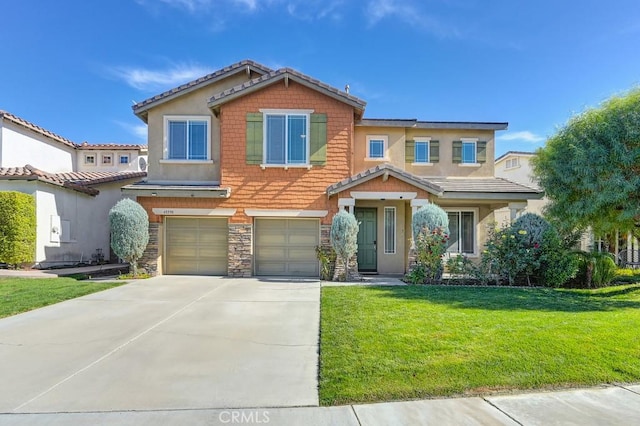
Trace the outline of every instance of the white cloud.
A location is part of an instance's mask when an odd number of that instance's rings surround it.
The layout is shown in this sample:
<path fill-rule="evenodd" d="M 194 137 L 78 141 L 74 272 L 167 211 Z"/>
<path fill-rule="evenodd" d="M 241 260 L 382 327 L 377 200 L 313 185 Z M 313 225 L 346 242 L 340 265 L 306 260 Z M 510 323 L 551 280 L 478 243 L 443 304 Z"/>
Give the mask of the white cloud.
<path fill-rule="evenodd" d="M 147 134 L 148 132 L 147 125 L 143 123 L 139 124 L 133 124 L 117 120 L 116 119 L 115 123 L 128 132 L 137 139 L 138 142 L 145 143 L 147 142 Z"/>
<path fill-rule="evenodd" d="M 404 0 L 370 0 L 365 11 L 369 26 L 374 26 L 384 19 L 395 19 L 443 38 L 461 38 L 461 33 L 453 25 L 447 24 L 424 12 L 415 6 L 411 2 Z"/>
<path fill-rule="evenodd" d="M 497 139 L 505 141 L 520 140 L 528 142 L 535 143 L 540 142 L 546 139 L 545 137 L 541 136 L 529 131 L 520 131 L 516 132 L 510 132 L 503 135 L 498 136 Z"/>
<path fill-rule="evenodd" d="M 153 70 L 144 68 L 126 67 L 115 67 L 110 70 L 111 74 L 127 83 L 130 86 L 139 90 L 152 91 L 174 87 L 205 75 L 211 72 L 210 68 L 195 64 L 179 64 L 172 64 L 169 68 L 162 70 Z"/>

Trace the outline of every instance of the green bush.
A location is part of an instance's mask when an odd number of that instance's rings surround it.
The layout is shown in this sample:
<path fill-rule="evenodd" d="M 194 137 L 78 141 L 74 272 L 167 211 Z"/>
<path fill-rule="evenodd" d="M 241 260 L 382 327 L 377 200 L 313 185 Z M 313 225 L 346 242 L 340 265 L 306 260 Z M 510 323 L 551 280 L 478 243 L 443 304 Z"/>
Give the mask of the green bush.
<path fill-rule="evenodd" d="M 331 247 L 316 246 L 316 255 L 320 263 L 320 276 L 321 280 L 329 281 L 332 280 L 335 267 L 336 258 L 337 258 L 335 250 Z"/>
<path fill-rule="evenodd" d="M 601 287 L 609 285 L 617 276 L 617 268 L 613 257 L 610 253 L 602 252 L 577 252 L 578 262 L 578 273 L 575 281 L 572 283 L 574 287 L 593 288 Z"/>
<path fill-rule="evenodd" d="M 330 235 L 331 244 L 338 258 L 342 260 L 344 264 L 344 276 L 344 280 L 349 280 L 349 261 L 353 255 L 357 253 L 357 237 L 359 229 L 359 225 L 357 220 L 354 215 L 344 210 L 342 210 L 333 217 Z"/>
<path fill-rule="evenodd" d="M 525 213 L 514 221 L 512 225 L 513 228 L 526 231 L 525 236 L 522 241 L 531 246 L 538 244 L 542 244 L 543 234 L 552 226 L 542 217 L 533 213 Z"/>
<path fill-rule="evenodd" d="M 446 212 L 437 205 L 430 203 L 418 209 L 412 216 L 412 228 L 414 240 L 417 240 L 418 235 L 426 230 L 431 231 L 439 227 L 445 234 L 449 235 L 449 220 Z"/>
<path fill-rule="evenodd" d="M 135 278 L 138 275 L 137 262 L 142 256 L 147 246 L 149 238 L 148 228 L 149 226 L 147 213 L 141 205 L 130 199 L 125 198 L 119 201 L 109 212 L 109 218 L 111 234 L 111 245 L 116 255 L 130 263 L 132 268 L 132 273 Z"/>
<path fill-rule="evenodd" d="M 540 257 L 539 264 L 538 279 L 541 284 L 548 287 L 561 287 L 577 274 L 579 265 L 579 260 L 575 254 L 563 245 L 563 241 L 559 234 L 554 227 L 550 226 L 542 235 Z"/>
<path fill-rule="evenodd" d="M 36 209 L 34 197 L 24 193 L 9 191 L 11 192 L 0 192 L 0 262 L 15 265 L 34 261 L 36 248 Z"/>
<path fill-rule="evenodd" d="M 431 283 L 440 281 L 444 270 L 442 260 L 443 257 L 446 252 L 447 242 L 449 238 L 449 222 L 447 213 L 435 204 L 429 204 L 417 210 L 412 217 L 412 229 L 416 258 L 416 264 L 405 278 L 406 282 L 419 283 L 423 283 L 427 282 Z"/>

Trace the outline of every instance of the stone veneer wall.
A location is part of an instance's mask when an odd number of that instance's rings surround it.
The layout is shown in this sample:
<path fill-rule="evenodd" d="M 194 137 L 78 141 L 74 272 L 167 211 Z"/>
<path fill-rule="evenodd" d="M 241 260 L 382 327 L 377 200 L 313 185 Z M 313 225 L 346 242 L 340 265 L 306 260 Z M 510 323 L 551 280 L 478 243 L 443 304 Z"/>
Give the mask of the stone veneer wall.
<path fill-rule="evenodd" d="M 144 253 L 143 254 L 138 263 L 140 267 L 144 269 L 149 275 L 156 276 L 158 272 L 159 243 L 159 231 L 160 223 L 149 223 L 149 241 Z"/>
<path fill-rule="evenodd" d="M 252 224 L 229 224 L 229 230 L 228 243 L 229 247 L 228 260 L 228 277 L 248 277 L 252 276 Z"/>

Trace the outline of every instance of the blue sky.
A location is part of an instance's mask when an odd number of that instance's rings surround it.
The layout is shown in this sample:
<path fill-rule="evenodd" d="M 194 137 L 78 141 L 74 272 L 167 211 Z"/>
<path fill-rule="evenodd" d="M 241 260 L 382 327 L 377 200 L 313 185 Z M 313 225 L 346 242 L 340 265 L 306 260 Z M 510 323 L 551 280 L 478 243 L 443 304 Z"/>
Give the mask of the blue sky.
<path fill-rule="evenodd" d="M 353 94 L 367 100 L 366 118 L 412 118 L 443 121 L 509 121 L 509 131 L 498 132 L 497 155 L 509 150 L 535 150 L 575 113 L 640 84 L 640 2 L 636 0 L 536 0 L 179 0 L 47 1 L 23 0 L 6 2 L 2 8 L 0 77 L 0 107 L 76 142 L 146 143 L 146 129 L 131 111 L 132 100 L 139 101 L 239 60 L 251 59 L 274 68 L 289 66 L 341 89 L 348 83 Z"/>

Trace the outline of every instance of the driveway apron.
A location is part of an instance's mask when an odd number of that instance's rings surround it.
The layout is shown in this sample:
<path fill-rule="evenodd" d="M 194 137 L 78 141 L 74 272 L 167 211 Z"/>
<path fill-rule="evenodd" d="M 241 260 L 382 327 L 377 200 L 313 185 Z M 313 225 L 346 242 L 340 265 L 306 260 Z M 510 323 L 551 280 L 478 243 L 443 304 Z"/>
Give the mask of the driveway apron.
<path fill-rule="evenodd" d="M 165 276 L 137 282 L 0 320 L 0 377 L 4 378 L 0 392 L 0 413 L 70 412 L 222 408 L 318 406 L 317 383 L 320 285 L 317 281 L 239 279 Z"/>

